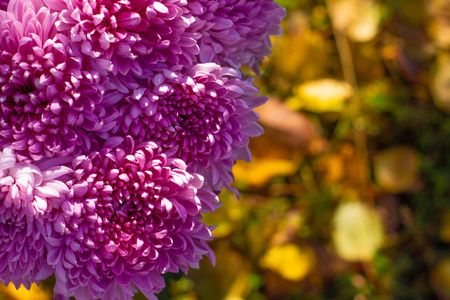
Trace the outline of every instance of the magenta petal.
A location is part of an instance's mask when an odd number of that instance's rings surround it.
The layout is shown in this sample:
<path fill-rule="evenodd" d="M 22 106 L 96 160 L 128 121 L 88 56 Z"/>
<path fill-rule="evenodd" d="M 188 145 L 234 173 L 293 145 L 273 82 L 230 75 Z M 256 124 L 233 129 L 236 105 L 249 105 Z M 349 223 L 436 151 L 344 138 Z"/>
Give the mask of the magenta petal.
<path fill-rule="evenodd" d="M 128 29 L 131 29 L 135 27 L 141 22 L 141 18 L 139 14 L 134 12 L 122 12 L 117 15 L 117 22 L 118 26 Z"/>

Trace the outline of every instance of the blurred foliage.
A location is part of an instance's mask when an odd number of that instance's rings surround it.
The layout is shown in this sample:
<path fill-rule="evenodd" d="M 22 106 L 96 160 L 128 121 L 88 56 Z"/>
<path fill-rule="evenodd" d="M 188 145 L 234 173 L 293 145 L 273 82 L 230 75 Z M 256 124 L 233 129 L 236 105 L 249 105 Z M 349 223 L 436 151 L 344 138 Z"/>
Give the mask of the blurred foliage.
<path fill-rule="evenodd" d="M 376 253 L 382 245 L 384 240 L 383 226 L 380 217 L 374 209 L 359 201 L 353 201 L 340 204 L 335 213 L 333 220 L 333 241 L 338 255 L 342 258 L 348 261 L 371 261 Z"/>
<path fill-rule="evenodd" d="M 236 180 L 235 185 L 241 192 L 240 202 L 227 190 L 221 194 L 223 206 L 214 213 L 205 215 L 206 223 L 216 227 L 211 245 L 216 255 L 216 267 L 205 259 L 198 270 L 191 270 L 187 276 L 167 275 L 167 288 L 159 295 L 160 299 L 189 300 L 203 299 L 252 300 L 281 299 L 352 299 L 356 300 L 412 299 L 441 300 L 450 299 L 450 93 L 450 0 L 277 0 L 289 13 L 283 23 L 284 35 L 273 39 L 273 56 L 264 61 L 261 78 L 255 79 L 262 93 L 270 95 L 270 101 L 258 110 L 267 134 L 252 140 L 251 146 L 254 157 L 250 164 L 238 162 L 234 169 Z M 52 282 L 44 282 L 44 289 L 14 292 L 10 287 L 1 289 L 1 299 L 40 299 Z"/>
<path fill-rule="evenodd" d="M 183 291 L 176 289 L 179 283 L 174 281 L 171 287 L 176 299 L 418 299 L 450 299 L 450 111 L 450 2 L 442 0 L 288 0 L 278 0 L 289 12 L 283 23 L 284 35 L 273 39 L 273 56 L 264 61 L 261 78 L 255 79 L 262 93 L 270 95 L 270 101 L 258 110 L 267 134 L 250 142 L 254 158 L 250 164 L 238 162 L 235 168 L 235 185 L 241 192 L 241 201 L 226 191 L 221 196 L 224 204 L 217 212 L 204 216 L 209 224 L 218 226 L 215 230 L 216 239 L 210 244 L 217 254 L 217 265 L 213 268 L 208 260 L 197 270 L 193 270 L 182 280 L 189 280 L 192 288 Z"/>

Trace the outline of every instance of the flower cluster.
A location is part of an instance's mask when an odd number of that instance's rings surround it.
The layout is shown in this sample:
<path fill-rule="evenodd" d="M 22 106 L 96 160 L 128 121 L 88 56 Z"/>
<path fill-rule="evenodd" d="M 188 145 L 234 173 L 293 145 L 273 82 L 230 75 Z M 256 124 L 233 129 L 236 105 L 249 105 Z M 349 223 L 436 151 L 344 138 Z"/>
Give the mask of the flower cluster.
<path fill-rule="evenodd" d="M 0 0 L 0 250 L 0 282 L 27 286 L 53 275 L 56 279 L 54 294 L 63 299 L 132 299 L 137 288 L 152 300 L 164 286 L 163 274 L 170 272 L 186 272 L 205 256 L 214 261 L 214 256 L 207 243 L 212 237 L 211 229 L 202 222 L 202 213 L 214 211 L 218 205 L 218 194 L 222 188 L 232 189 L 232 165 L 239 159 L 250 160 L 249 138 L 263 133 L 257 122 L 259 116 L 252 110 L 266 101 L 266 97 L 259 95 L 250 78 L 244 78 L 238 69 L 245 64 L 258 72 L 258 65 L 270 51 L 270 35 L 279 33 L 284 10 L 271 0 Z"/>

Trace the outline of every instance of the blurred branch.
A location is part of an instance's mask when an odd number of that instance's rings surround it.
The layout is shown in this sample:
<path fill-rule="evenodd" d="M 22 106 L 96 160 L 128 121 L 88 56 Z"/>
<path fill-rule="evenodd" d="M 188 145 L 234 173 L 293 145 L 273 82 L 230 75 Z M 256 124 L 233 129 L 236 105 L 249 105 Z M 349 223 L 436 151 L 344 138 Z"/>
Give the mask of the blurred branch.
<path fill-rule="evenodd" d="M 341 63 L 343 74 L 344 80 L 350 84 L 355 88 L 357 87 L 357 79 L 355 74 L 355 70 L 349 42 L 344 32 L 338 29 L 333 26 L 333 30 L 338 51 L 339 56 Z"/>
<path fill-rule="evenodd" d="M 331 20 L 332 28 L 334 35 L 343 73 L 344 80 L 350 84 L 355 88 L 357 87 L 357 81 L 355 73 L 355 69 L 351 52 L 350 45 L 348 41 L 347 37 L 343 29 L 338 28 L 336 25 L 336 21 L 334 15 L 330 9 L 330 0 L 326 0 L 326 4 L 329 16 Z"/>
<path fill-rule="evenodd" d="M 332 27 L 341 64 L 344 80 L 352 86 L 355 92 L 352 99 L 358 107 L 358 111 L 360 111 L 360 99 L 358 95 L 358 88 L 356 72 L 354 65 L 352 52 L 350 46 L 349 41 L 345 32 L 345 28 L 341 28 L 336 25 L 335 15 L 333 13 L 330 8 L 330 2 L 333 0 L 325 0 L 329 16 L 331 20 Z M 359 162 L 369 165 L 369 158 L 366 139 L 364 132 L 357 128 L 354 117 L 351 117 L 353 126 L 353 138 L 356 150 L 356 154 Z M 367 188 L 370 183 L 368 174 L 364 174 L 360 171 L 358 175 L 360 179 L 360 184 L 361 196 L 363 196 L 365 201 L 373 202 L 373 198 L 369 188 Z M 345 113 L 351 110 L 351 108 L 343 112 L 342 117 L 350 117 Z M 360 168 L 360 170 L 367 170 L 365 168 Z"/>

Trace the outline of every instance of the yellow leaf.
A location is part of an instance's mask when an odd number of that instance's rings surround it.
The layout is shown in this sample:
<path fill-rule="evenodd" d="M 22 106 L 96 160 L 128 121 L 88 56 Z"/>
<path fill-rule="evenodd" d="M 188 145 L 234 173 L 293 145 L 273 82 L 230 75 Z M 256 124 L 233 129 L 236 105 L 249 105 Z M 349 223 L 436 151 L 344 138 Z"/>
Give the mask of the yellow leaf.
<path fill-rule="evenodd" d="M 384 191 L 391 193 L 397 193 L 404 192 L 411 188 L 417 180 L 420 167 L 420 154 L 413 148 L 405 146 L 396 146 L 381 152 L 375 158 L 375 178 L 377 182 Z"/>
<path fill-rule="evenodd" d="M 294 97 L 288 99 L 287 104 L 290 108 L 295 110 L 300 109 L 304 109 L 310 111 L 319 113 L 328 112 L 338 112 L 342 111 L 345 105 L 345 101 L 353 95 L 353 89 L 349 83 L 332 79 L 322 79 L 303 83 L 294 90 Z"/>
<path fill-rule="evenodd" d="M 300 247 L 295 244 L 290 243 L 279 246 L 276 246 L 269 249 L 259 262 L 261 267 L 272 270 L 280 275 L 284 278 L 291 281 L 299 281 L 305 278 L 310 271 L 314 263 L 315 257 L 313 250 L 308 247 Z"/>
<path fill-rule="evenodd" d="M 270 60 L 275 60 L 275 63 L 288 75 L 294 76 L 298 71 L 307 56 L 308 47 L 296 47 L 296 51 L 292 51 L 293 45 L 299 46 L 304 45 L 308 42 L 308 38 L 309 32 L 307 24 L 307 17 L 303 14 L 296 13 L 290 16 L 288 24 L 283 24 L 283 27 L 285 34 L 278 36 L 272 37 L 272 42 L 274 46 L 274 53 Z M 294 26 L 295 30 L 292 29 Z M 288 53 L 291 55 L 286 55 Z"/>
<path fill-rule="evenodd" d="M 314 164 L 315 170 L 320 171 L 324 171 L 325 173 L 324 179 L 326 182 L 333 183 L 339 182 L 343 178 L 345 174 L 345 167 L 344 169 L 345 163 L 344 159 L 341 155 L 335 154 L 330 154 L 325 156 L 318 159 Z"/>
<path fill-rule="evenodd" d="M 436 45 L 440 48 L 450 48 L 450 21 L 447 14 L 450 8 L 450 3 L 445 0 L 435 0 L 433 1 L 425 1 L 428 11 L 430 18 L 429 23 L 428 30 Z"/>
<path fill-rule="evenodd" d="M 437 67 L 435 75 L 432 81 L 432 89 L 434 102 L 437 107 L 450 114 L 450 84 L 449 86 L 450 78 L 450 55 L 446 54 L 443 54 L 438 57 L 437 63 Z"/>
<path fill-rule="evenodd" d="M 200 299 L 225 299 L 230 296 L 231 298 L 236 297 L 241 297 L 248 300 L 247 293 L 251 290 L 247 274 L 251 273 L 251 268 L 250 261 L 240 253 L 234 249 L 230 240 L 223 239 L 217 241 L 212 245 L 216 259 L 216 264 L 214 267 L 208 260 L 202 260 L 200 270 L 191 269 L 187 277 L 194 281 L 195 287 L 195 291 L 200 291 Z M 241 282 L 235 282 L 239 278 Z"/>
<path fill-rule="evenodd" d="M 283 36 L 276 36 L 272 38 L 273 49 L 273 53 L 267 62 L 277 75 L 271 78 L 271 84 L 276 84 L 281 88 L 289 88 L 291 81 L 299 82 L 303 80 L 314 78 L 322 74 L 322 66 L 327 65 L 327 54 L 323 49 L 327 47 L 326 41 L 323 36 L 316 30 L 311 29 L 309 23 L 310 16 L 301 11 L 297 11 L 289 14 L 288 18 L 284 19 L 282 26 L 283 32 Z"/>
<path fill-rule="evenodd" d="M 372 0 L 330 0 L 329 5 L 330 13 L 332 17 L 334 26 L 338 29 L 345 31 L 350 39 L 356 42 L 366 42 L 371 40 L 378 34 L 380 25 L 381 15 L 379 6 L 376 1 Z"/>
<path fill-rule="evenodd" d="M 248 292 L 248 279 L 249 273 L 248 271 L 244 269 L 245 270 L 240 270 L 236 275 L 236 279 L 230 287 L 227 294 L 224 298 L 224 300 L 244 300 L 245 296 Z"/>
<path fill-rule="evenodd" d="M 433 286 L 439 293 L 443 295 L 442 299 L 446 299 L 450 298 L 450 258 L 445 258 L 439 262 L 437 266 L 432 273 L 431 280 L 431 282 Z"/>
<path fill-rule="evenodd" d="M 12 299 L 17 300 L 50 300 L 52 296 L 48 293 L 40 289 L 37 285 L 33 283 L 29 291 L 22 284 L 19 289 L 16 289 L 14 285 L 11 283 L 7 286 L 2 286 L 3 291 L 7 293 Z"/>
<path fill-rule="evenodd" d="M 297 169 L 297 164 L 295 161 L 283 159 L 275 158 L 268 158 L 260 159 L 254 158 L 251 163 L 246 163 L 242 161 L 238 161 L 234 167 L 233 172 L 236 180 L 242 181 L 252 185 L 259 186 L 263 185 L 269 181 L 272 178 L 276 176 L 285 176 L 293 174 Z"/>
<path fill-rule="evenodd" d="M 440 238 L 445 242 L 450 243 L 450 208 L 443 213 L 440 229 Z"/>
<path fill-rule="evenodd" d="M 291 240 L 298 232 L 300 227 L 304 221 L 301 212 L 296 210 L 289 210 L 285 215 L 285 217 L 278 222 L 276 232 L 272 236 L 270 242 L 273 245 L 277 245 L 284 244 Z"/>
<path fill-rule="evenodd" d="M 350 261 L 370 261 L 382 245 L 384 238 L 384 230 L 379 216 L 373 209 L 360 202 L 348 202 L 340 205 L 335 214 L 333 221 L 334 228 L 333 233 L 333 239 L 336 250 L 339 256 L 344 259 Z"/>
<path fill-rule="evenodd" d="M 358 153 L 354 146 L 348 143 L 343 143 L 337 153 L 327 153 L 313 162 L 314 170 L 322 174 L 324 182 L 334 184 L 339 182 L 339 189 L 354 189 L 362 185 L 367 185 L 370 181 L 370 169 L 366 160 Z"/>
<path fill-rule="evenodd" d="M 436 18 L 430 22 L 429 30 L 433 38 L 435 43 L 438 47 L 445 48 L 449 48 L 450 46 L 450 23 L 448 19 L 446 18 Z"/>
<path fill-rule="evenodd" d="M 220 238 L 229 236 L 233 230 L 233 224 L 232 224 L 229 222 L 224 221 L 224 222 L 219 223 L 215 229 L 213 230 L 213 234 L 215 238 Z"/>

